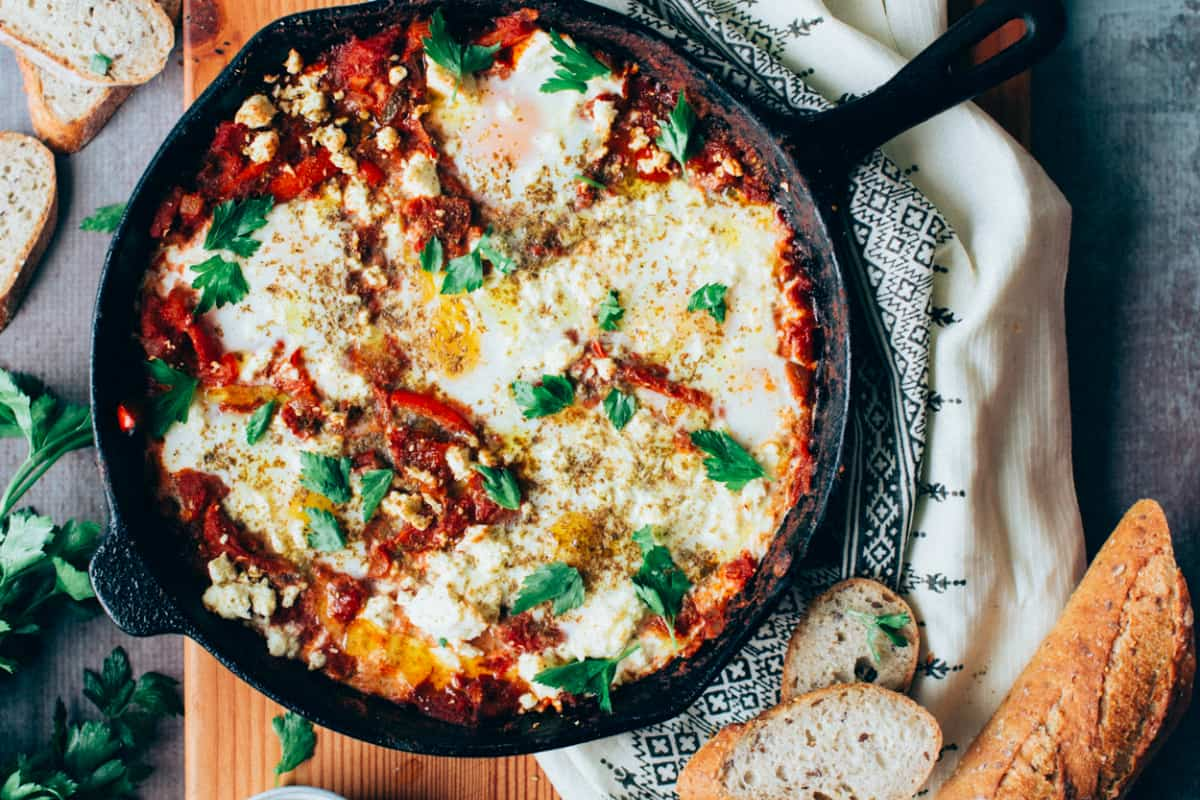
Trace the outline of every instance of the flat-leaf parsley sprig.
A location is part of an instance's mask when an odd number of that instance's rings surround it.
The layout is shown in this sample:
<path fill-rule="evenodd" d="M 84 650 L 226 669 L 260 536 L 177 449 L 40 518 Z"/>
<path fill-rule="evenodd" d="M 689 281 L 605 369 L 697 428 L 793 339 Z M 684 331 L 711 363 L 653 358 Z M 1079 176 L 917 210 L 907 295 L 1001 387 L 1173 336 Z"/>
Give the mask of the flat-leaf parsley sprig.
<path fill-rule="evenodd" d="M 135 681 L 125 651 L 117 647 L 106 660 L 100 672 L 86 671 L 84 695 L 102 712 L 102 719 L 69 722 L 65 705 L 60 698 L 56 704 L 50 742 L 38 752 L 17 755 L 14 769 L 7 773 L 0 772 L 0 796 L 8 800 L 100 800 L 134 797 L 138 786 L 153 770 L 142 758 L 153 739 L 159 722 L 166 717 L 183 714 L 176 680 L 160 673 L 146 672 Z"/>
<path fill-rule="evenodd" d="M 559 615 L 583 605 L 585 590 L 582 577 L 577 569 L 562 562 L 553 562 L 541 566 L 523 580 L 520 592 L 511 609 L 511 614 L 516 615 L 528 610 L 544 602 L 553 601 L 551 609 L 554 615 Z"/>
<path fill-rule="evenodd" d="M 79 225 L 82 231 L 111 233 L 115 232 L 126 209 L 126 203 L 117 203 L 98 207 L 91 216 L 84 218 Z"/>
<path fill-rule="evenodd" d="M 543 670 L 534 676 L 534 682 L 547 686 L 561 689 L 573 695 L 595 695 L 599 700 L 600 708 L 607 713 L 612 713 L 610 689 L 620 662 L 639 649 L 640 645 L 633 644 L 613 659 L 589 658 Z"/>
<path fill-rule="evenodd" d="M 667 627 L 673 646 L 677 646 L 675 634 L 675 622 L 682 608 L 683 598 L 691 588 L 691 582 L 673 560 L 668 549 L 656 543 L 651 526 L 644 526 L 633 534 L 633 539 L 642 551 L 643 561 L 638 571 L 633 577 L 635 591 L 639 598 L 656 614 L 662 618 Z"/>
<path fill-rule="evenodd" d="M 552 45 L 557 53 L 552 59 L 558 66 L 554 76 L 546 80 L 540 87 L 542 93 L 551 93 L 563 91 L 574 91 L 585 93 L 587 89 L 586 81 L 606 75 L 610 72 L 609 67 L 597 59 L 585 48 L 576 43 L 567 41 L 557 32 L 552 29 L 549 33 Z"/>
<path fill-rule="evenodd" d="M 660 134 L 656 139 L 656 144 L 663 150 L 671 154 L 686 173 L 686 162 L 701 148 L 702 140 L 696 128 L 698 121 L 696 114 L 681 91 L 678 96 L 676 105 L 666 120 L 658 120 Z"/>
<path fill-rule="evenodd" d="M 723 483 L 732 491 L 739 491 L 750 481 L 766 476 L 766 472 L 750 453 L 724 431 L 701 430 L 690 433 L 690 439 L 694 445 L 709 455 L 703 462 L 708 479 Z"/>
<path fill-rule="evenodd" d="M 851 609 L 845 613 L 865 626 L 868 647 L 876 664 L 882 664 L 881 656 L 875 641 L 878 633 L 882 632 L 891 642 L 894 646 L 903 648 L 909 646 L 909 642 L 902 632 L 904 628 L 910 624 L 911 620 L 910 616 L 904 612 L 892 614 L 875 615 Z"/>
<path fill-rule="evenodd" d="M 450 35 L 440 8 L 439 9 L 434 11 L 430 21 L 430 35 L 422 40 L 426 55 L 436 64 L 455 78 L 455 95 L 461 85 L 464 78 L 476 72 L 485 70 L 492 66 L 496 53 L 500 47 L 499 43 L 487 46 L 472 44 L 460 44 Z"/>
<path fill-rule="evenodd" d="M 213 209 L 211 222 L 204 241 L 204 248 L 215 254 L 206 260 L 189 268 L 198 275 L 192 281 L 192 287 L 201 292 L 201 298 L 194 311 L 198 316 L 213 308 L 240 302 L 249 292 L 249 286 L 239 264 L 223 257 L 220 253 L 226 251 L 241 257 L 248 257 L 256 253 L 262 243 L 249 235 L 268 224 L 266 216 L 274 205 L 273 197 L 263 196 L 236 200 L 230 199 L 219 204 Z"/>
<path fill-rule="evenodd" d="M 556 375 L 543 375 L 539 386 L 526 381 L 516 381 L 511 385 L 511 389 L 525 419 L 532 419 L 552 415 L 572 405 L 575 398 L 574 387 L 569 378 Z"/>
<path fill-rule="evenodd" d="M 61 401 L 34 381 L 0 369 L 0 437 L 24 437 L 29 451 L 11 478 L 0 500 L 0 672 L 15 672 L 19 657 L 29 653 L 28 637 L 38 634 L 45 612 L 61 604 L 78 606 L 94 597 L 86 571 L 87 563 L 100 537 L 100 528 L 95 523 L 72 520 L 58 528 L 49 517 L 41 516 L 28 509 L 13 511 L 19 501 L 41 476 L 65 454 L 92 444 L 90 417 L 87 407 Z"/>
<path fill-rule="evenodd" d="M 280 741 L 281 753 L 280 759 L 274 770 L 277 786 L 282 775 L 295 769 L 301 764 L 312 758 L 315 751 L 316 737 L 312 723 L 294 712 L 289 711 L 272 719 L 272 727 Z"/>

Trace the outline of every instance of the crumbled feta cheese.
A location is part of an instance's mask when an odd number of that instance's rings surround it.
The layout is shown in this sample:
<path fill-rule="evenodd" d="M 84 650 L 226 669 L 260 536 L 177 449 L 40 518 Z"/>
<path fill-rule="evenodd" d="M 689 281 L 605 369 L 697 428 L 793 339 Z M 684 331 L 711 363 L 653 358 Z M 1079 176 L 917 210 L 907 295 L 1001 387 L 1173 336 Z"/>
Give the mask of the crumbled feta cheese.
<path fill-rule="evenodd" d="M 451 445 L 446 452 L 446 460 L 455 479 L 461 481 L 466 480 L 471 477 L 470 454 L 467 448 L 457 445 Z"/>
<path fill-rule="evenodd" d="M 292 631 L 287 628 L 278 626 L 267 626 L 266 631 L 266 636 L 268 651 L 271 656 L 293 658 L 299 653 L 300 645 L 298 636 Z"/>
<path fill-rule="evenodd" d="M 596 358 L 591 362 L 596 371 L 597 376 L 602 380 L 607 381 L 611 380 L 615 375 L 616 368 L 615 361 L 610 358 Z"/>
<path fill-rule="evenodd" d="M 254 580 L 245 574 L 239 574 L 226 553 L 208 563 L 208 571 L 213 584 L 203 593 L 202 602 L 210 610 L 227 619 L 250 619 L 254 616 L 269 618 L 276 610 L 276 594 L 266 578 Z"/>
<path fill-rule="evenodd" d="M 649 146 L 650 140 L 645 131 L 641 126 L 636 126 L 631 129 L 629 138 L 627 143 L 627 147 L 630 151 L 635 152 L 639 151 Z"/>
<path fill-rule="evenodd" d="M 311 135 L 314 142 L 328 149 L 332 154 L 344 150 L 347 142 L 347 133 L 342 129 L 333 125 L 326 125 L 315 130 Z"/>
<path fill-rule="evenodd" d="M 261 164 L 271 161 L 277 153 L 279 142 L 279 137 L 277 132 L 273 130 L 259 132 L 251 139 L 246 149 L 246 154 L 254 164 Z"/>
<path fill-rule="evenodd" d="M 378 148 L 384 152 L 392 152 L 399 146 L 399 135 L 395 128 L 390 126 L 385 126 L 378 131 L 375 136 L 375 141 Z"/>
<path fill-rule="evenodd" d="M 384 595 L 376 595 L 369 598 L 366 602 L 360 616 L 384 630 L 389 628 L 394 618 L 394 611 L 395 603 L 392 598 Z"/>
<path fill-rule="evenodd" d="M 389 84 L 395 86 L 402 82 L 408 75 L 408 71 L 403 65 L 396 65 L 389 68 L 388 76 Z"/>
<path fill-rule="evenodd" d="M 405 163 L 401 172 L 401 187 L 404 194 L 410 197 L 439 196 L 441 191 L 436 162 L 423 153 L 414 153 Z"/>
<path fill-rule="evenodd" d="M 419 530 L 426 530 L 433 521 L 431 516 L 423 512 L 424 504 L 421 496 L 401 491 L 392 491 L 386 495 L 380 505 L 380 510 L 387 516 L 404 522 Z"/>
<path fill-rule="evenodd" d="M 655 148 L 649 155 L 638 160 L 636 166 L 638 171 L 642 173 L 651 173 L 664 170 L 669 166 L 671 158 L 669 154 L 661 149 Z"/>
<path fill-rule="evenodd" d="M 295 84 L 287 87 L 281 92 L 280 99 L 285 110 L 294 116 L 300 116 L 314 123 L 324 122 L 328 118 L 327 103 L 327 96 L 320 90 L 319 81 L 319 75 L 308 73 L 300 76 Z"/>
<path fill-rule="evenodd" d="M 285 70 L 291 75 L 295 75 L 300 73 L 304 67 L 303 59 L 295 49 L 290 49 L 286 60 L 284 63 Z"/>
<path fill-rule="evenodd" d="M 255 94 L 245 100 L 235 115 L 235 121 L 252 129 L 260 129 L 269 126 L 276 113 L 276 109 L 269 99 L 263 94 Z"/>

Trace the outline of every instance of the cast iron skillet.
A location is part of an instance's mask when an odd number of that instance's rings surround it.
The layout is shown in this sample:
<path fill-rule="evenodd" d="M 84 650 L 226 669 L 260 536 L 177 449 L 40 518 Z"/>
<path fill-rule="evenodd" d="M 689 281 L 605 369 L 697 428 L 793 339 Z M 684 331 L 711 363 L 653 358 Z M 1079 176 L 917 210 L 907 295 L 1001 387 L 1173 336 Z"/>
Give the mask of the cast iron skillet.
<path fill-rule="evenodd" d="M 320 724 L 362 740 L 417 753 L 465 756 L 489 756 L 533 752 L 592 740 L 658 722 L 684 711 L 735 655 L 767 615 L 786 584 L 790 566 L 803 555 L 822 514 L 835 477 L 846 420 L 850 363 L 849 316 L 840 266 L 857 258 L 846 222 L 844 196 L 848 172 L 858 159 L 904 130 L 1020 72 L 1050 51 L 1062 37 L 1064 21 L 1058 0 L 991 0 L 974 10 L 876 92 L 829 111 L 805 117 L 762 119 L 649 28 L 579 0 L 459 0 L 451 10 L 455 20 L 502 15 L 524 5 L 538 9 L 544 23 L 568 32 L 647 69 L 727 121 L 737 135 L 763 155 L 786 216 L 805 243 L 821 337 L 820 367 L 814 379 L 813 490 L 789 513 L 757 574 L 733 603 L 726 629 L 689 659 L 614 692 L 614 714 L 603 714 L 591 700 L 559 714 L 532 714 L 467 728 L 431 719 L 416 710 L 357 692 L 293 661 L 270 657 L 260 635 L 202 609 L 202 590 L 168 525 L 153 509 L 145 477 L 144 440 L 118 431 L 116 405 L 142 392 L 144 357 L 135 341 L 137 289 L 153 248 L 147 229 L 160 200 L 182 174 L 191 174 L 218 121 L 230 118 L 264 73 L 276 72 L 292 46 L 308 57 L 354 33 L 367 37 L 399 14 L 432 5 L 432 0 L 388 1 L 304 13 L 276 21 L 257 34 L 172 130 L 139 183 L 108 253 L 95 308 L 91 361 L 91 402 L 99 462 L 110 510 L 109 530 L 91 565 L 92 580 L 103 607 L 122 629 L 137 636 L 180 632 L 200 643 L 236 674 L 273 699 Z M 1015 18 L 1026 22 L 1025 38 L 981 65 L 959 68 L 967 49 Z"/>

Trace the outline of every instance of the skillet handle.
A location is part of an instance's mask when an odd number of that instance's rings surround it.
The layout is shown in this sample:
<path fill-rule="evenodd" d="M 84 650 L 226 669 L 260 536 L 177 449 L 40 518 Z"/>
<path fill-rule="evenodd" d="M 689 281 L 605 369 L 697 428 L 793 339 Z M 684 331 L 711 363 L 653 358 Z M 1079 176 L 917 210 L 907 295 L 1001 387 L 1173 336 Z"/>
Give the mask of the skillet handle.
<path fill-rule="evenodd" d="M 110 519 L 107 533 L 92 558 L 89 570 L 94 591 L 105 612 L 122 631 L 133 636 L 148 636 L 186 632 L 187 626 L 182 615 L 154 577 L 149 572 L 141 556 L 134 546 L 129 532 L 115 520 Z"/>
<path fill-rule="evenodd" d="M 1065 34 L 1065 14 L 1059 0 L 988 0 L 964 16 L 881 87 L 867 95 L 792 124 L 788 138 L 802 161 L 804 152 L 819 153 L 823 163 L 806 164 L 807 170 L 843 179 L 848 168 L 897 135 L 966 100 L 972 98 L 1031 67 L 1054 49 Z M 1014 20 L 1023 20 L 1026 29 L 1022 38 L 979 64 L 964 66 L 970 48 Z"/>

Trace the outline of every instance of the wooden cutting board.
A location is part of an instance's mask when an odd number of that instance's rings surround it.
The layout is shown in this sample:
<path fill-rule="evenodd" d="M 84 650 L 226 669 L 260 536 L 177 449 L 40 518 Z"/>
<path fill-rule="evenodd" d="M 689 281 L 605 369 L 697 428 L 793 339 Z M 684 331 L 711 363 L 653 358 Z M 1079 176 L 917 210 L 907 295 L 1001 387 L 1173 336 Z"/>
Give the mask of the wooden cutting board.
<path fill-rule="evenodd" d="M 269 721 L 283 710 L 227 671 L 201 648 L 187 640 L 184 645 L 185 743 L 185 796 L 187 800 L 240 800 L 272 786 L 279 749 Z M 287 776 L 284 782 L 320 786 L 355 800 L 429 799 L 434 800 L 551 800 L 559 797 L 532 757 L 493 759 L 450 759 L 416 756 L 375 747 L 320 729 L 315 758 Z M 274 19 L 300 10 L 349 4 L 338 0 L 184 0 L 184 82 L 185 104 L 196 98 L 252 34 Z M 981 101 L 1020 141 L 1029 144 L 1029 76 L 1022 76 L 991 92 Z M 986 41 L 976 54 L 979 58 L 1006 45 L 1013 35 Z M 979 0 L 954 0 L 958 11 Z"/>

